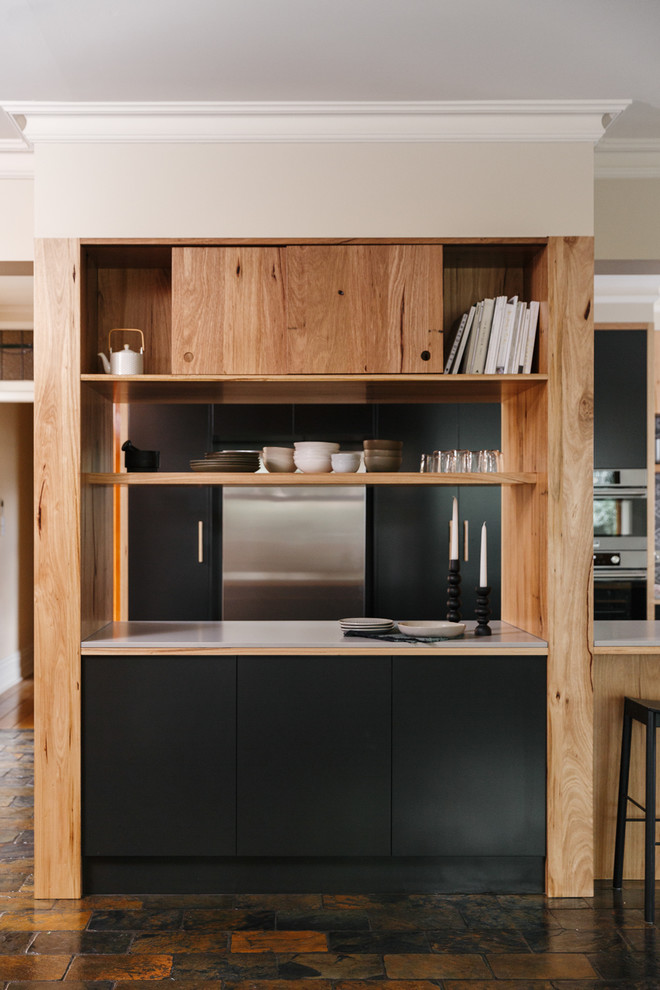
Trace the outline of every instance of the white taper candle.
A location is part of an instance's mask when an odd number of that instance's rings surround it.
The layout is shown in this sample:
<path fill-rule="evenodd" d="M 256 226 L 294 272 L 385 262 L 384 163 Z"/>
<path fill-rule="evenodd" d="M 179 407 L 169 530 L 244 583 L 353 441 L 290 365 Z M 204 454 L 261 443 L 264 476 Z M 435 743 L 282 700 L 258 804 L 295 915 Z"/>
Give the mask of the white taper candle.
<path fill-rule="evenodd" d="M 482 526 L 481 535 L 480 569 L 479 578 L 479 583 L 480 587 L 487 587 L 487 532 L 486 523 L 484 522 Z"/>
<path fill-rule="evenodd" d="M 453 503 L 451 529 L 451 539 L 450 560 L 458 560 L 459 555 L 458 548 L 458 511 L 457 498 L 453 496 Z"/>

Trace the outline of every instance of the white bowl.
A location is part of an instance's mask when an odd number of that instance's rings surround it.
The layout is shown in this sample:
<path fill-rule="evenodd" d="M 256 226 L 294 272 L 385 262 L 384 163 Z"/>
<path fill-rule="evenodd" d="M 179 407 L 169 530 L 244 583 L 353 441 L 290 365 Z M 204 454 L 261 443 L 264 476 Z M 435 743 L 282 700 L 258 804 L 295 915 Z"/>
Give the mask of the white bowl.
<path fill-rule="evenodd" d="M 331 470 L 331 459 L 330 454 L 318 453 L 306 453 L 304 454 L 296 452 L 294 455 L 294 464 L 304 473 L 329 473 Z"/>
<path fill-rule="evenodd" d="M 333 453 L 331 456 L 332 470 L 339 473 L 346 472 L 352 473 L 357 471 L 360 465 L 362 457 L 361 452 L 346 451 L 346 452 Z"/>
<path fill-rule="evenodd" d="M 457 638 L 465 632 L 466 624 L 461 622 L 452 622 L 437 620 L 417 620 L 419 621 L 409 622 L 403 621 L 398 623 L 399 630 L 402 634 L 417 638 L 430 637 Z"/>
<path fill-rule="evenodd" d="M 320 452 L 322 451 L 328 454 L 338 452 L 341 444 L 333 442 L 309 441 L 294 442 L 295 451 L 314 452 Z"/>
<path fill-rule="evenodd" d="M 293 453 L 293 448 L 289 447 L 279 446 L 265 446 L 263 449 L 263 454 L 270 454 L 290 456 L 292 457 Z"/>

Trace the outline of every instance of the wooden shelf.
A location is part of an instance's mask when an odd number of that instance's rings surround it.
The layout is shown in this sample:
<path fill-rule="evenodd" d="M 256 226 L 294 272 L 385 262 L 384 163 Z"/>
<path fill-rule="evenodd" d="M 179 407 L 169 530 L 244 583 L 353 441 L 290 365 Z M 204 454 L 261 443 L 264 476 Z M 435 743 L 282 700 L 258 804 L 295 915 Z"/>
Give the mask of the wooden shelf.
<path fill-rule="evenodd" d="M 102 374 L 83 374 L 81 382 L 105 398 L 117 403 L 147 402 L 160 403 L 230 403 L 271 404 L 285 402 L 335 404 L 454 402 L 460 401 L 497 403 L 520 394 L 530 389 L 545 386 L 547 374 L 515 375 L 375 375 L 346 375 L 216 376 L 205 377 L 160 375 L 116 376 Z"/>
<path fill-rule="evenodd" d="M 92 473 L 83 474 L 83 482 L 92 485 L 127 485 L 131 486 L 176 485 L 192 486 L 210 485 L 256 487 L 311 486 L 398 486 L 402 485 L 425 486 L 502 486 L 535 485 L 539 475 L 531 472 L 465 473 L 433 473 L 425 474 L 409 472 L 387 473 L 360 472 L 356 473 L 236 473 L 191 471 L 187 472 L 152 472 Z"/>

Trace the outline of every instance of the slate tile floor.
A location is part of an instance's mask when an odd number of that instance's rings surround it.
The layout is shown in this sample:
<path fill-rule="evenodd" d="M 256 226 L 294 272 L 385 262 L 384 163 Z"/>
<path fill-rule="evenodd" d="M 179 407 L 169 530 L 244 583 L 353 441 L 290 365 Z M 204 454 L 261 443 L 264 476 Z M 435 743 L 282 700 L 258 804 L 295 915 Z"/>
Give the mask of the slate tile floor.
<path fill-rule="evenodd" d="M 47 990 L 62 982 L 68 990 L 141 990 L 169 986 L 182 990 L 360 990 L 379 984 L 388 990 L 660 990 L 660 930 L 644 924 L 642 884 L 629 884 L 617 898 L 606 883 L 599 886 L 595 898 L 551 900 L 542 896 L 450 895 L 288 895 L 92 896 L 74 902 L 32 899 L 32 843 L 33 733 L 28 730 L 0 729 L 0 990 Z"/>

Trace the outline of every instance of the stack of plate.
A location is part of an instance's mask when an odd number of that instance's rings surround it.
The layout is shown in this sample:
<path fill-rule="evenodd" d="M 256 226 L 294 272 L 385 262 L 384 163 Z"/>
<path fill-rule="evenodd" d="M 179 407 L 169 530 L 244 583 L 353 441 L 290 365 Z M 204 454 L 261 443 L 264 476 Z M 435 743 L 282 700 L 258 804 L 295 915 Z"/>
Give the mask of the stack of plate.
<path fill-rule="evenodd" d="M 190 466 L 193 471 L 221 472 L 230 473 L 252 473 L 258 471 L 260 464 L 260 452 L 256 450 L 228 450 L 208 453 L 201 459 L 190 461 Z"/>
<path fill-rule="evenodd" d="M 394 621 L 390 619 L 363 617 L 356 617 L 354 618 L 345 618 L 340 620 L 340 626 L 343 633 L 350 631 L 357 632 L 387 632 L 394 629 Z"/>

